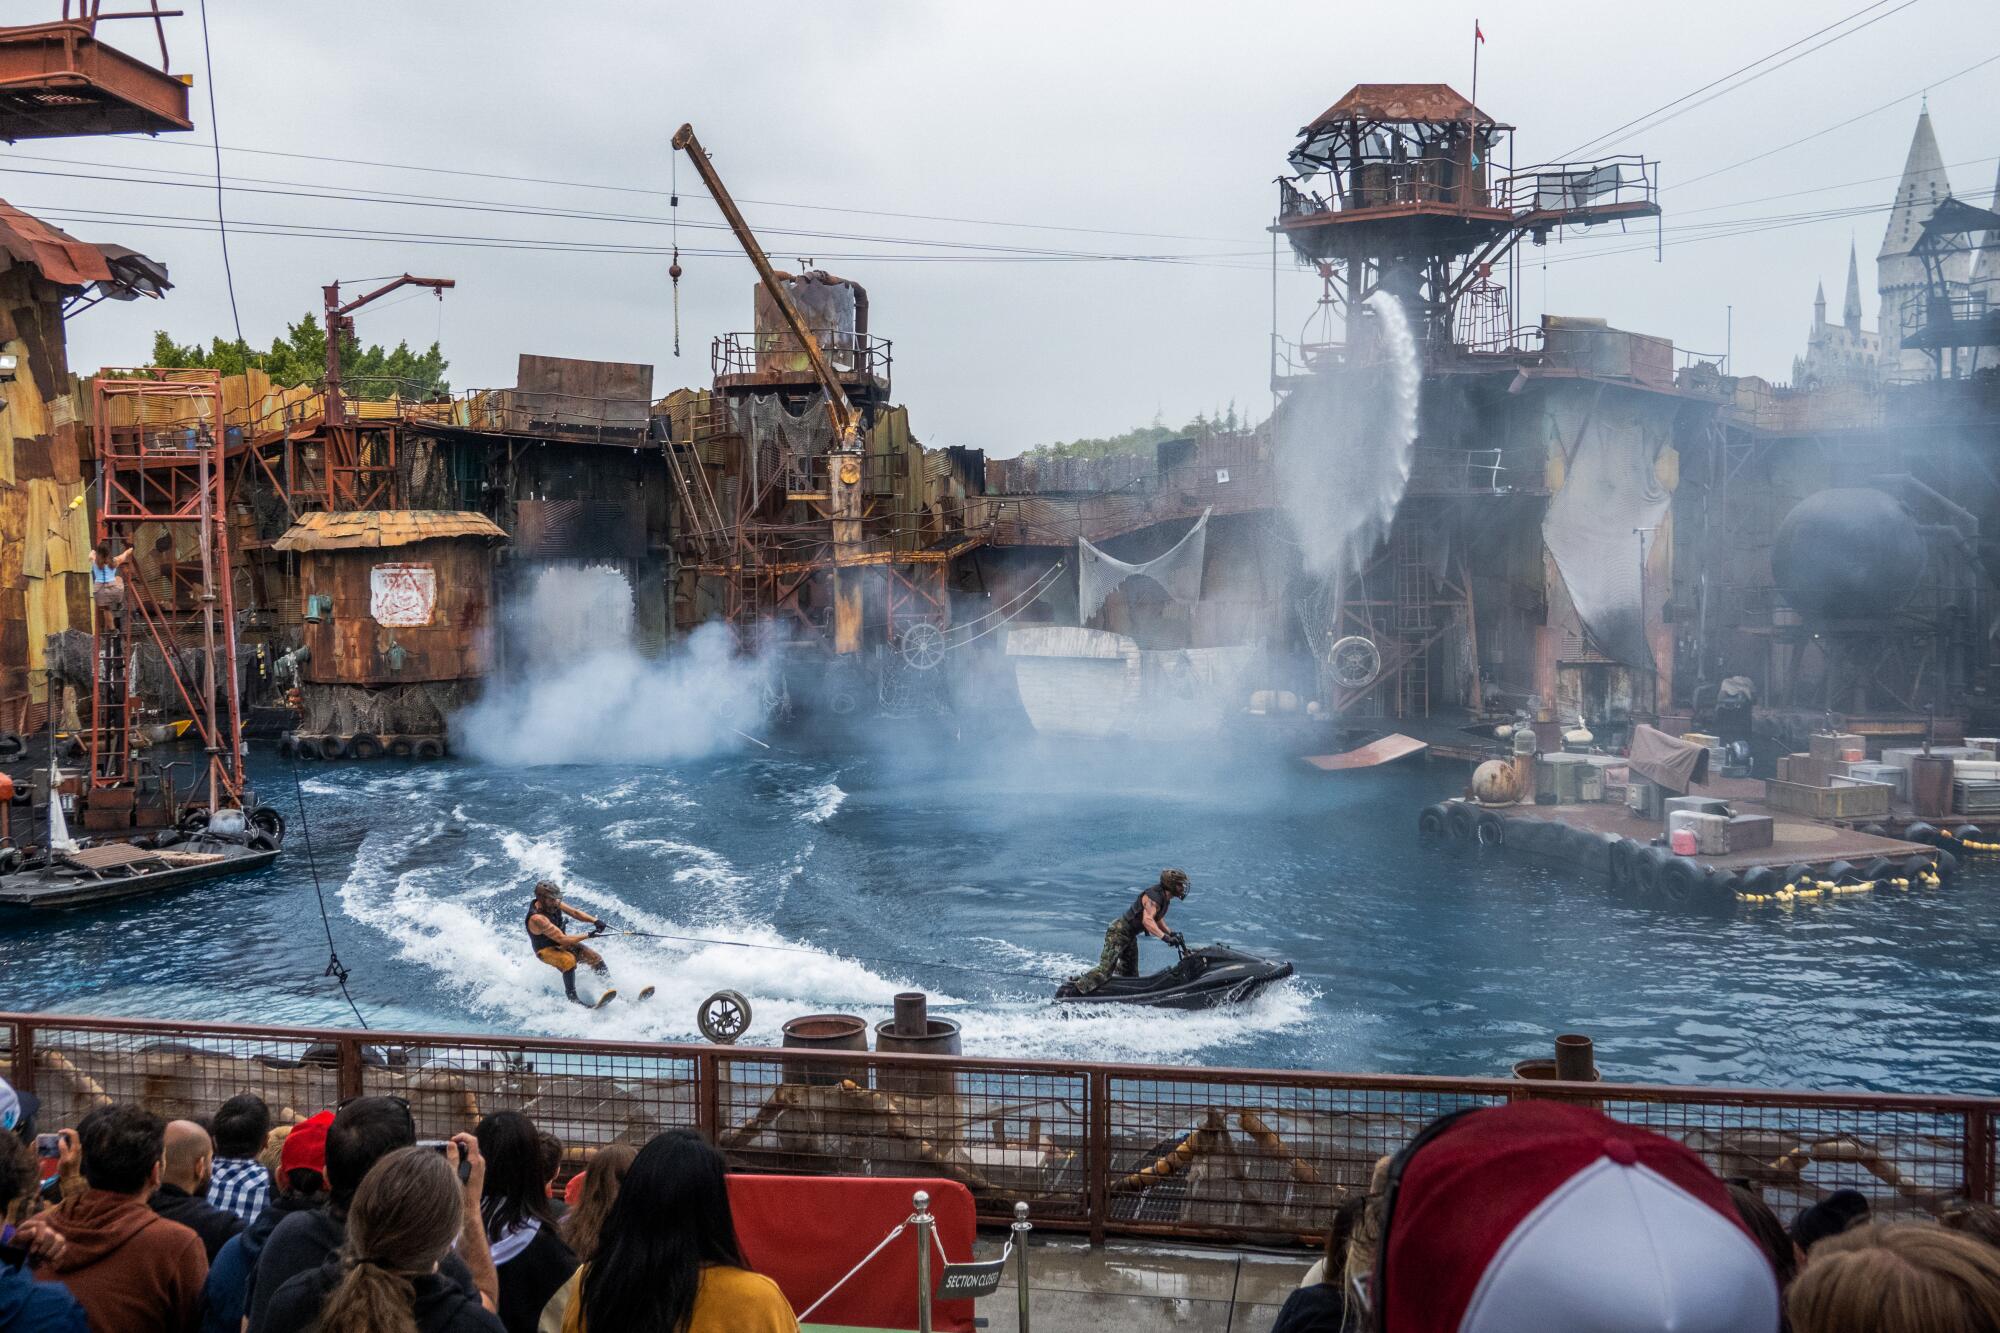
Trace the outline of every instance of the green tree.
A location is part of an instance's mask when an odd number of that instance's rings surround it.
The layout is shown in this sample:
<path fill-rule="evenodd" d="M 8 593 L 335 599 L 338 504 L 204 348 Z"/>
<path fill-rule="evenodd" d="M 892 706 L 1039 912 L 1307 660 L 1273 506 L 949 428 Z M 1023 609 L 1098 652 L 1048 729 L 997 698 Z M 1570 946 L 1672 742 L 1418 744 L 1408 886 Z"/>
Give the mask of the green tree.
<path fill-rule="evenodd" d="M 1224 427 L 1225 420 L 1219 412 L 1214 420 L 1202 412 L 1178 429 L 1167 426 L 1161 415 L 1157 413 L 1152 423 L 1113 436 L 1084 438 L 1042 444 L 1025 451 L 1024 457 L 1042 461 L 1075 458 L 1097 458 L 1149 450 L 1162 441 L 1202 436 Z M 1232 415 L 1228 429 L 1236 429 Z"/>
<path fill-rule="evenodd" d="M 310 313 L 288 327 L 284 336 L 273 339 L 268 351 L 256 352 L 245 341 L 214 338 L 207 348 L 198 343 L 178 344 L 164 331 L 156 332 L 151 364 L 164 368 L 210 368 L 230 376 L 255 366 L 286 387 L 321 380 L 325 371 L 326 345 L 323 327 Z M 364 347 L 349 335 L 342 341 L 342 377 L 350 393 L 377 397 L 397 391 L 406 397 L 443 395 L 450 391 L 443 374 L 449 366 L 436 342 L 420 353 L 401 341 L 391 350 L 375 344 Z"/>

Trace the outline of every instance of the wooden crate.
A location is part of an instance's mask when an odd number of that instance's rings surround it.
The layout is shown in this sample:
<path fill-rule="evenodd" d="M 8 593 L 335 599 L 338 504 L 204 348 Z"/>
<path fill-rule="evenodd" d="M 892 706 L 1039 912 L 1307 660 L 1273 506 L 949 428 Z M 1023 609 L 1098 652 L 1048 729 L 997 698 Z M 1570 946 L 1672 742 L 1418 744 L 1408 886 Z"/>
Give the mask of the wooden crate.
<path fill-rule="evenodd" d="M 1819 819 L 1853 819 L 1887 815 L 1890 810 L 1891 788 L 1874 784 L 1845 787 L 1819 787 L 1793 782 L 1771 780 L 1766 783 L 1765 803 L 1774 810 Z"/>

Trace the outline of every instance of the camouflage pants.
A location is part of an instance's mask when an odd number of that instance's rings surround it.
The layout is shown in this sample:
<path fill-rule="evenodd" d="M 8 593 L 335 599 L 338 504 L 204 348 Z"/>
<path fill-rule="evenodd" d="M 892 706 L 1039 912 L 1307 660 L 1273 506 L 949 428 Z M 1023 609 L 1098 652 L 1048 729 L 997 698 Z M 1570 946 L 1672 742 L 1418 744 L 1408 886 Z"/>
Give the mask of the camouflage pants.
<path fill-rule="evenodd" d="M 1106 932 L 1099 964 L 1077 978 L 1074 983 L 1079 993 L 1088 994 L 1094 992 L 1109 978 L 1117 976 L 1129 977 L 1137 975 L 1138 957 L 1138 942 L 1127 922 L 1121 917 L 1112 922 Z"/>

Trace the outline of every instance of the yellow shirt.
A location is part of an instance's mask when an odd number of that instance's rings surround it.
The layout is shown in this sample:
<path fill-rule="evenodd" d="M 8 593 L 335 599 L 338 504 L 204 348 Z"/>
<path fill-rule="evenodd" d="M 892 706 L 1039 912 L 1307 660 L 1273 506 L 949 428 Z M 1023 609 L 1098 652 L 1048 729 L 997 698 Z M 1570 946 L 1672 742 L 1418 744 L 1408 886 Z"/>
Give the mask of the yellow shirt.
<path fill-rule="evenodd" d="M 687 1333 L 797 1333 L 798 1325 L 786 1298 L 773 1280 L 752 1271 L 724 1266 L 704 1267 L 696 1300 Z M 560 1333 L 587 1333 L 580 1294 L 587 1266 L 578 1269 L 566 1285 L 555 1294 L 543 1316 L 543 1328 L 547 1330 L 549 1313 L 562 1303 Z"/>

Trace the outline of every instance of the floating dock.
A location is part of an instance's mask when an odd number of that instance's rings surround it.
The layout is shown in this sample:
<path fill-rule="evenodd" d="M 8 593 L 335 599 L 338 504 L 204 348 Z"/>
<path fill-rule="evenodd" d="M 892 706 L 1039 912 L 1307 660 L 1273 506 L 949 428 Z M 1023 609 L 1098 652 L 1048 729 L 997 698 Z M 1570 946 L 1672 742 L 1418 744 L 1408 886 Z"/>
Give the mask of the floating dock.
<path fill-rule="evenodd" d="M 1738 814 L 1769 816 L 1773 820 L 1771 845 L 1713 855 L 1677 856 L 1665 845 L 1659 821 L 1643 817 L 1622 804 L 1596 803 L 1485 805 L 1461 798 L 1424 808 L 1419 827 L 1426 834 L 1479 842 L 1563 863 L 1609 879 L 1614 889 L 1662 906 L 1700 908 L 1924 886 L 1936 883 L 1956 865 L 1938 846 L 1816 821 L 1777 811 L 1737 793 L 1761 787 L 1760 783 L 1722 779 L 1702 792 L 1727 801 Z"/>

